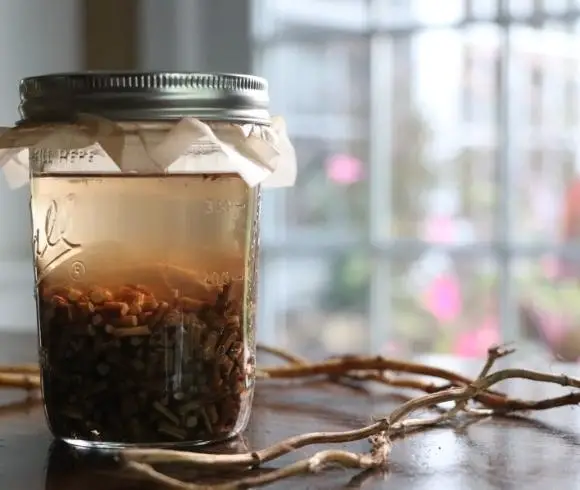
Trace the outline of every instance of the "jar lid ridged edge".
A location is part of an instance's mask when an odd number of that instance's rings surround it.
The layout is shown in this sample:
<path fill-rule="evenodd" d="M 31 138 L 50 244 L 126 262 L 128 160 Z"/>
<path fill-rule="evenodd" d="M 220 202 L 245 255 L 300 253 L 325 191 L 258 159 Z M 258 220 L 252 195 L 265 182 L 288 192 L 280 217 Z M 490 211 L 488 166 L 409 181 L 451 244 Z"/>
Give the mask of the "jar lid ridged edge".
<path fill-rule="evenodd" d="M 236 120 L 261 123 L 267 123 L 269 119 L 268 108 L 268 84 L 265 79 L 252 75 L 227 73 L 178 72 L 88 72 L 58 73 L 27 77 L 21 80 L 19 86 L 21 114 L 24 120 L 35 120 L 48 119 L 75 112 L 95 112 L 114 119 L 174 119 L 188 116 L 224 120 Z"/>

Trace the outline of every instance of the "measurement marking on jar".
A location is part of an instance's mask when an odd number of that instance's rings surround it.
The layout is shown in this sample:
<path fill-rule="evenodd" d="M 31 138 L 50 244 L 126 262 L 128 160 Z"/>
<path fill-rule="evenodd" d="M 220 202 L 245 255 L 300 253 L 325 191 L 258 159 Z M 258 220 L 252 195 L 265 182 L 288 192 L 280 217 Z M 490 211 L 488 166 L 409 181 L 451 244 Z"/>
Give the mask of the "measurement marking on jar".
<path fill-rule="evenodd" d="M 247 208 L 247 204 L 243 202 L 238 202 L 222 200 L 209 200 L 209 199 L 204 202 L 205 208 L 205 213 L 207 214 L 222 213 L 235 212 L 236 214 L 235 218 L 238 218 L 241 213 Z"/>

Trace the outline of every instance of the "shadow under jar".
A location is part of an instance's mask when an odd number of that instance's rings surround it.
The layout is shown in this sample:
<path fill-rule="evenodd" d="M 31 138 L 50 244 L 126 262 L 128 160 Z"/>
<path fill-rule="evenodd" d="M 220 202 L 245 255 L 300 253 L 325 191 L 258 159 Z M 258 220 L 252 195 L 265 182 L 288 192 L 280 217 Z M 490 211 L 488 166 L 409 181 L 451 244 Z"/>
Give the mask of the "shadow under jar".
<path fill-rule="evenodd" d="M 68 111 L 103 116 L 123 131 L 125 158 L 132 170 L 100 172 L 109 156 L 98 147 L 81 150 L 30 150 L 32 223 L 35 234 L 34 244 L 42 385 L 46 416 L 53 436 L 75 445 L 105 447 L 194 445 L 220 441 L 238 434 L 247 426 L 253 394 L 255 359 L 254 322 L 260 193 L 259 186 L 251 187 L 236 173 L 166 173 L 140 169 L 139 150 L 132 156 L 132 139 L 159 141 L 186 115 L 208 123 L 267 124 L 265 83 L 255 77 L 206 74 L 72 74 L 25 79 L 22 86 L 24 118 L 42 123 L 69 117 Z M 68 100 L 61 109 L 59 100 Z"/>

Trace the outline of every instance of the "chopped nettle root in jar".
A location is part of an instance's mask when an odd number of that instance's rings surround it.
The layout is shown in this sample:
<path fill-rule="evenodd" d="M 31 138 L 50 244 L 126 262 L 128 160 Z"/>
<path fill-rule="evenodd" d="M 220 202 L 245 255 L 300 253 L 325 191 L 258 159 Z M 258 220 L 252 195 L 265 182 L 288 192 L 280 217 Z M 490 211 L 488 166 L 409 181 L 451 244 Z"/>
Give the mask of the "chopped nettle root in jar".
<path fill-rule="evenodd" d="M 251 360 L 246 364 L 243 331 L 241 323 L 242 298 L 234 298 L 231 282 L 217 288 L 211 301 L 182 296 L 176 290 L 173 298 L 158 299 L 146 286 L 127 285 L 115 291 L 102 287 L 81 288 L 65 286 L 39 288 L 40 297 L 43 386 L 51 428 L 57 435 L 64 438 L 125 443 L 170 443 L 215 440 L 229 436 L 236 428 L 241 413 L 247 409 L 247 392 L 253 382 Z"/>

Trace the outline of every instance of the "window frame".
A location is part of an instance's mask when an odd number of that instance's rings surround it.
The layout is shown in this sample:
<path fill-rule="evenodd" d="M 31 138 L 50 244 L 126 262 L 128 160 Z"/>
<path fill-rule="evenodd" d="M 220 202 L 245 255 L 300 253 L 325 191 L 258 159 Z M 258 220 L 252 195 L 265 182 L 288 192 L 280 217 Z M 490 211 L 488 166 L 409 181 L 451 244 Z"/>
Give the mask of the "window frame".
<path fill-rule="evenodd" d="M 570 258 L 580 258 L 580 250 L 572 244 L 516 242 L 512 233 L 516 211 L 511 197 L 515 176 L 515 153 L 521 136 L 514 129 L 515 113 L 509 89 L 517 75 L 512 56 L 513 26 L 526 25 L 539 27 L 548 21 L 579 25 L 580 17 L 580 2 L 570 0 L 567 11 L 558 13 L 539 12 L 528 15 L 513 15 L 506 0 L 500 0 L 496 15 L 477 17 L 472 13 L 460 21 L 430 26 L 414 22 L 389 26 L 376 22 L 373 16 L 379 0 L 367 0 L 369 19 L 365 30 L 344 29 L 325 33 L 325 40 L 364 36 L 369 39 L 370 76 L 368 89 L 371 95 L 369 163 L 369 226 L 365 236 L 351 239 L 320 235 L 307 230 L 287 229 L 286 192 L 265 192 L 262 217 L 259 339 L 274 343 L 286 334 L 286 324 L 277 311 L 285 309 L 285 284 L 268 283 L 268 271 L 272 261 L 299 256 L 327 257 L 331 254 L 340 254 L 354 249 L 367 251 L 373 263 L 368 311 L 370 339 L 369 350 L 376 352 L 390 340 L 392 332 L 386 327 L 391 311 L 391 262 L 434 250 L 444 251 L 452 258 L 492 258 L 497 262 L 498 278 L 497 295 L 502 338 L 506 341 L 519 339 L 517 315 L 517 285 L 513 270 L 514 260 L 524 258 L 534 259 L 547 254 L 557 254 Z M 384 137 L 393 123 L 390 108 L 393 94 L 386 90 L 384 82 L 392 64 L 393 44 L 396 40 L 429 29 L 463 29 L 480 22 L 493 23 L 500 28 L 501 42 L 499 70 L 500 84 L 497 99 L 497 156 L 495 170 L 496 201 L 494 213 L 495 235 L 494 241 L 471 244 L 442 245 L 393 237 L 389 231 L 393 211 L 388 192 L 393 181 L 391 154 L 392 141 Z M 269 24 L 268 29 L 252 30 L 252 22 L 247 22 L 245 35 L 238 35 L 236 39 L 243 61 L 236 67 L 242 71 L 264 73 L 260 53 L 269 46 L 282 42 L 319 41 L 321 36 L 313 32 L 303 36 L 278 32 Z M 185 26 L 179 22 L 174 36 L 165 39 L 163 49 L 145 47 L 144 63 L 148 68 L 157 67 L 165 53 L 179 53 L 171 59 L 185 67 L 193 66 L 199 70 L 213 70 L 217 67 L 211 62 L 221 55 L 209 42 L 204 53 L 183 49 L 188 39 Z M 208 19 L 208 5 L 222 5 L 213 10 L 212 22 L 237 28 L 227 8 L 232 3 L 227 0 L 200 0 L 195 8 L 198 22 Z M 275 10 L 274 0 L 238 0 L 238 4 L 254 22 Z M 194 14 L 187 2 L 171 2 L 172 18 L 185 18 Z M 150 37 L 153 23 L 149 22 L 145 35 Z M 465 12 L 474 12 L 469 9 L 470 0 L 465 0 Z M 155 0 L 147 0 L 145 9 L 150 8 Z M 576 159 L 580 169 L 580 151 L 576 151 Z M 164 35 L 154 34 L 153 39 L 163 39 Z"/>

